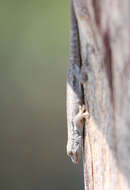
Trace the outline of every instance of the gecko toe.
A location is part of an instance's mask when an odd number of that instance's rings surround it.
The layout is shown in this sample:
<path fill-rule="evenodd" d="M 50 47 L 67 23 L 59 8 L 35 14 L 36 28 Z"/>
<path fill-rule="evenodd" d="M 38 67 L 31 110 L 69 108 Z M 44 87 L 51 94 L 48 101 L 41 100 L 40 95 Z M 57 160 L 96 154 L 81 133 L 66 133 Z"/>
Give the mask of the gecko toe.
<path fill-rule="evenodd" d="M 90 116 L 88 111 L 85 111 L 83 114 L 83 115 L 85 119 L 89 119 Z"/>
<path fill-rule="evenodd" d="M 82 107 L 83 106 L 79 105 L 79 112 L 82 112 Z"/>

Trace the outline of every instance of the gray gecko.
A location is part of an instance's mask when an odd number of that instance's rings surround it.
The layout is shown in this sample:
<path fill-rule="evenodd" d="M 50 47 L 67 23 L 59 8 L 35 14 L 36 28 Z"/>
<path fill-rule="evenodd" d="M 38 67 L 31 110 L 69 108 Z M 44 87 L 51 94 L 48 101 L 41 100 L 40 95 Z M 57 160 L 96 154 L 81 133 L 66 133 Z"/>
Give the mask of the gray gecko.
<path fill-rule="evenodd" d="M 80 43 L 78 25 L 74 7 L 74 3 L 73 0 L 71 0 L 71 20 L 70 41 L 70 53 L 68 66 L 67 81 L 67 115 L 68 135 L 67 150 L 67 154 L 72 160 L 75 164 L 79 163 L 82 151 L 83 143 L 83 130 L 85 119 L 88 119 L 89 115 L 89 114 L 84 104 L 84 96 L 83 85 L 87 80 L 87 76 L 83 74 L 82 69 L 82 64 L 80 50 Z"/>

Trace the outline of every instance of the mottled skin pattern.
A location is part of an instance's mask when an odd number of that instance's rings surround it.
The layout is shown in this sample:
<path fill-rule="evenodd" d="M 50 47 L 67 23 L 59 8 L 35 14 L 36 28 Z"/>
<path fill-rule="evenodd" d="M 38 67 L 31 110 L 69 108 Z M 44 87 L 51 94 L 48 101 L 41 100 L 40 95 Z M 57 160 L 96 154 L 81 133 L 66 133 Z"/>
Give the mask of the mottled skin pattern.
<path fill-rule="evenodd" d="M 78 163 L 80 159 L 81 154 L 83 145 L 83 133 L 84 119 L 88 119 L 88 113 L 84 105 L 84 104 L 83 83 L 81 70 L 82 62 L 81 64 L 80 46 L 79 33 L 78 29 L 78 25 L 75 13 L 73 1 L 71 0 L 71 21 L 70 42 L 70 54 L 68 67 L 67 82 L 67 118 L 68 132 L 67 153 L 74 163 Z"/>
<path fill-rule="evenodd" d="M 75 164 L 79 163 L 80 157 L 82 152 L 83 142 L 83 132 L 84 120 L 82 119 L 88 119 L 89 115 L 87 111 L 85 111 L 85 109 L 84 105 L 80 106 L 79 107 L 79 112 L 77 113 L 72 121 L 72 127 L 73 127 L 71 135 L 72 135 L 71 137 L 68 141 L 67 148 L 67 152 L 68 156 L 70 156 L 72 160 Z"/>

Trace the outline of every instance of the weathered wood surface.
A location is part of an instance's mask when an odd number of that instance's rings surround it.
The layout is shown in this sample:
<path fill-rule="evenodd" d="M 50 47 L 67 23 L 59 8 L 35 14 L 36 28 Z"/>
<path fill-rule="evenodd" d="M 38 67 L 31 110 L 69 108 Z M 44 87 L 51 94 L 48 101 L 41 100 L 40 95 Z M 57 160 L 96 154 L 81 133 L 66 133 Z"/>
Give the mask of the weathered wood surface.
<path fill-rule="evenodd" d="M 126 0 L 75 0 L 75 5 L 80 34 L 82 61 L 85 66 L 86 64 L 86 71 L 88 75 L 88 84 L 84 85 L 85 97 L 85 102 L 88 107 L 90 114 L 90 121 L 86 124 L 84 142 L 84 170 L 85 190 L 126 190 L 130 189 L 130 23 L 129 18 L 130 3 Z"/>

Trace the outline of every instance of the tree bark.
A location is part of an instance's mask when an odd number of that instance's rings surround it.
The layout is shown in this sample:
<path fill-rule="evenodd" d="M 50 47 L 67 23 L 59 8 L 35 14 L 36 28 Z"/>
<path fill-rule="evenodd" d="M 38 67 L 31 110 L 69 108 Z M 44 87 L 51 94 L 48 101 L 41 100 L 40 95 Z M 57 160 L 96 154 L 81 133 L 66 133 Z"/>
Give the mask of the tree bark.
<path fill-rule="evenodd" d="M 83 155 L 84 163 L 84 172 L 85 190 L 126 190 L 130 189 L 130 114 L 130 25 L 128 12 L 130 9 L 130 5 L 127 0 L 82 0 L 78 1 L 76 0 L 76 14 L 78 21 L 80 35 L 82 62 L 82 64 L 86 66 L 86 72 L 88 76 L 88 83 L 84 87 L 85 103 L 89 110 L 90 116 L 90 120 L 86 123 L 84 137 L 84 151 Z"/>

